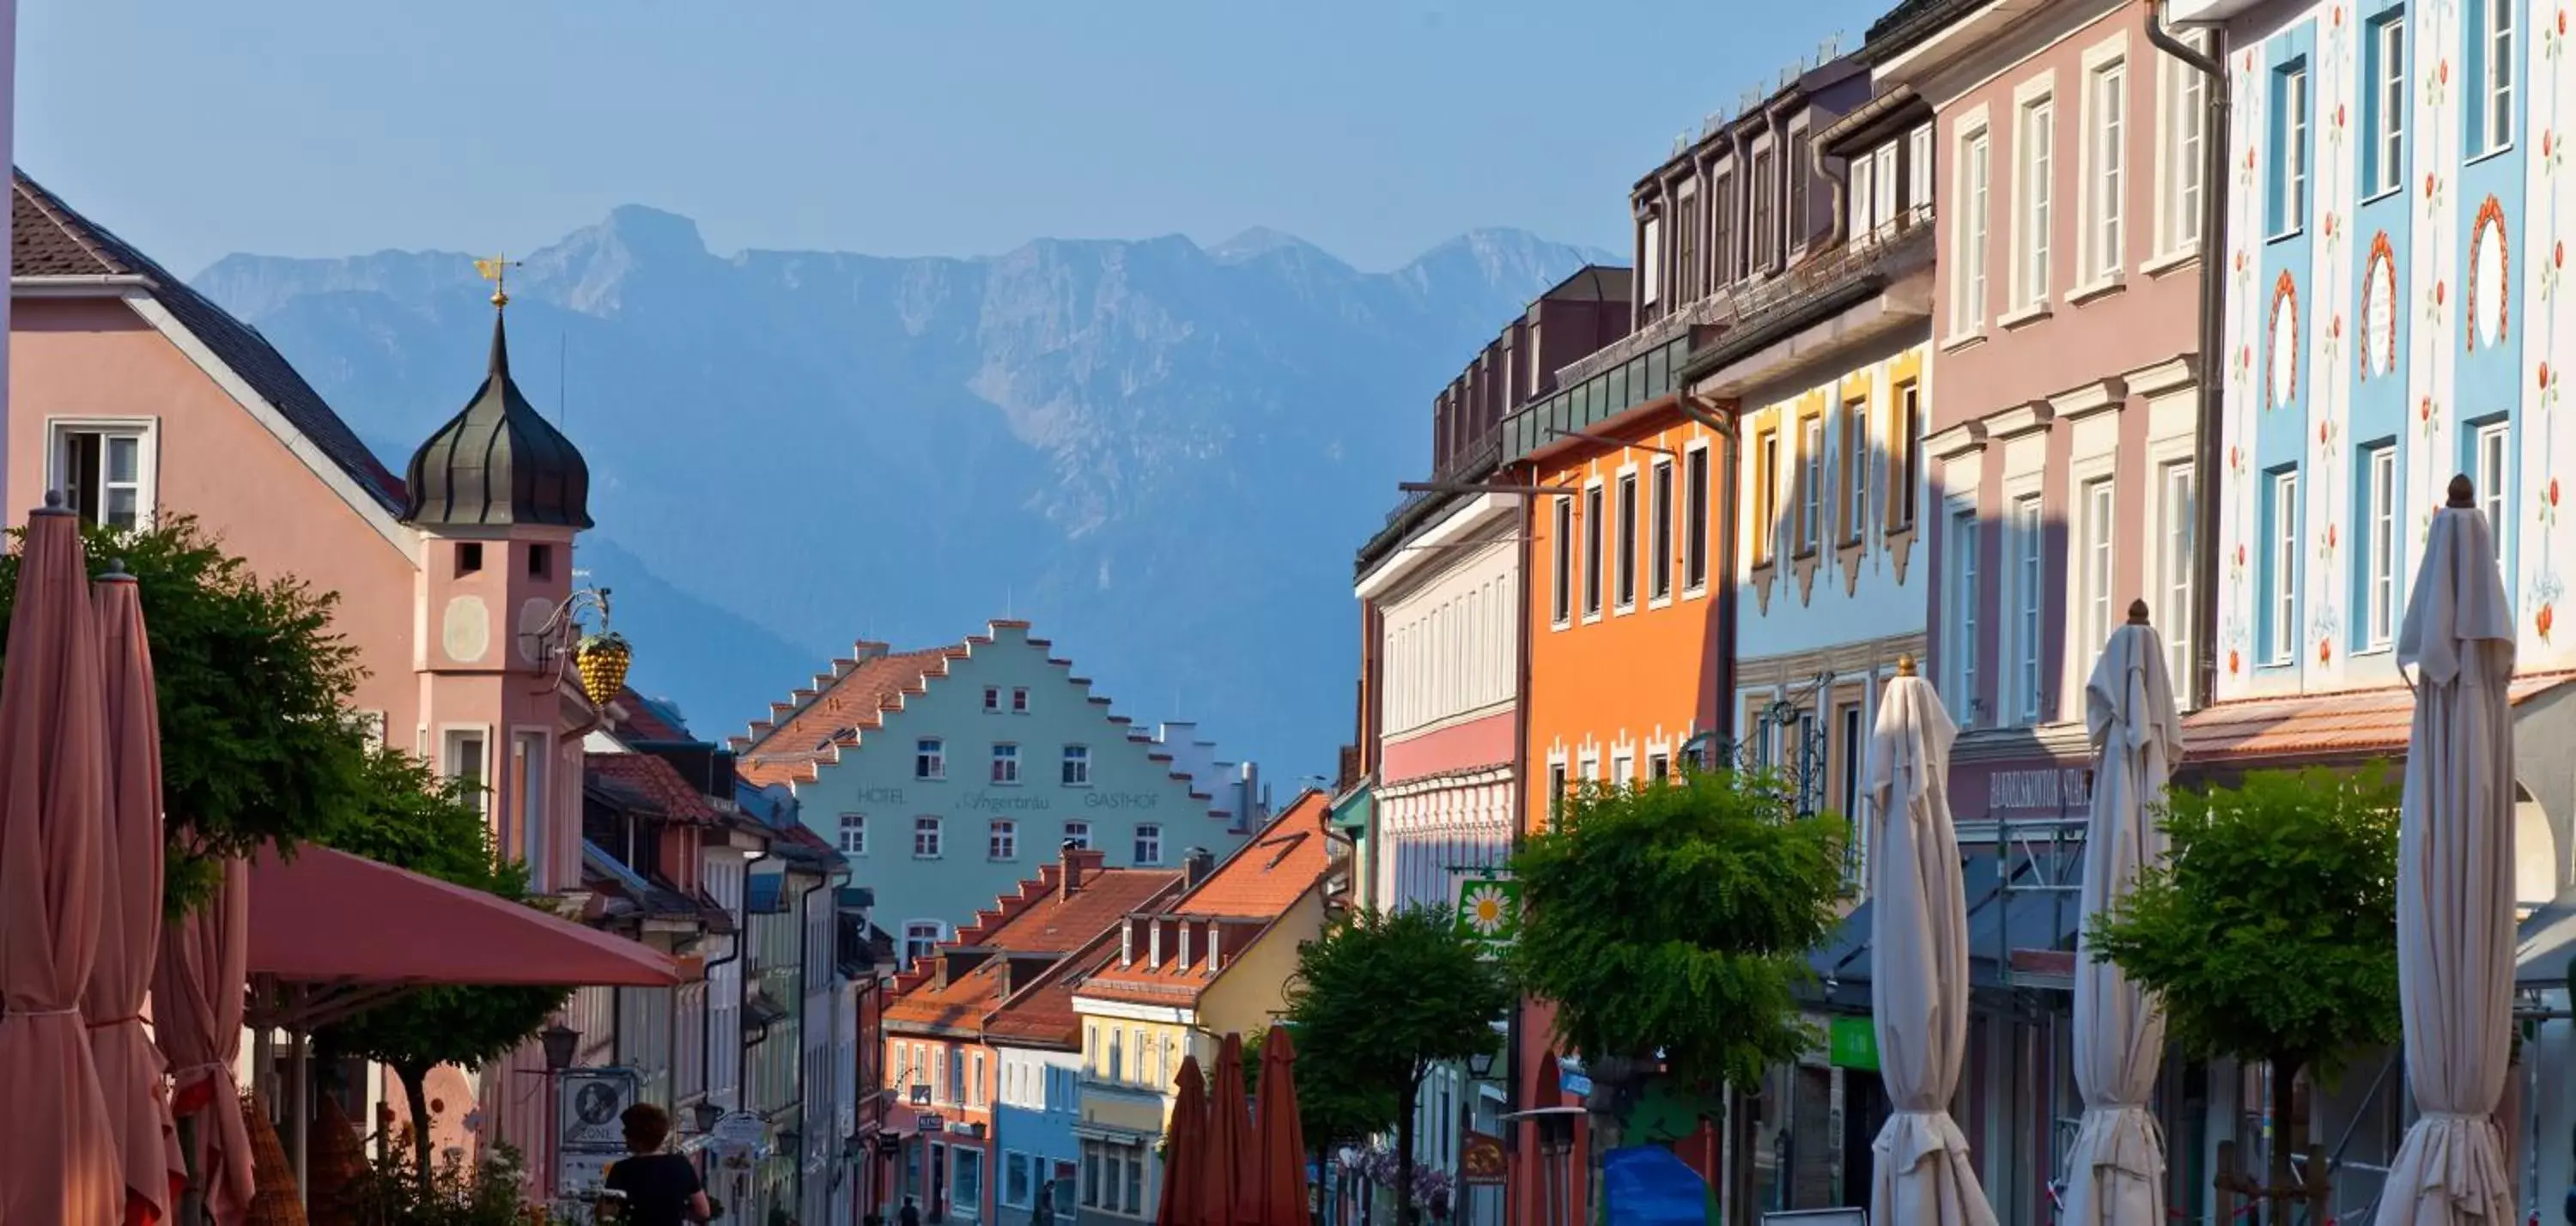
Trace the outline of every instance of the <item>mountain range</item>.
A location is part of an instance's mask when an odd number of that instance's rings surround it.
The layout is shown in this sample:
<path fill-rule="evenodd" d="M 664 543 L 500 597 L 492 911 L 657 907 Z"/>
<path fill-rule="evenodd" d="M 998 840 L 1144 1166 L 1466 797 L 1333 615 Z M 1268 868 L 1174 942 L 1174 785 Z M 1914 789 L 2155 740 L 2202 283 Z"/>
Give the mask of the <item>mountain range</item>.
<path fill-rule="evenodd" d="M 732 736 L 862 637 L 906 647 L 957 641 L 995 617 L 1025 617 L 1138 722 L 1182 717 L 1281 780 L 1333 771 L 1333 749 L 1351 736 L 1358 627 L 1350 595 L 1352 554 L 1428 460 L 1428 407 L 1436 391 L 1531 297 L 1600 254 L 1504 229 L 1469 232 L 1390 272 L 1363 272 L 1292 236 L 1259 229 L 1208 247 L 1177 236 L 1131 241 L 1039 240 L 990 258 L 910 258 L 763 249 L 715 255 L 688 218 L 629 205 L 527 257 L 508 276 L 512 368 L 522 387 L 584 450 L 594 483 L 579 565 L 614 592 L 615 625 L 636 643 L 638 688 L 676 701 L 700 735 Z M 387 251 L 330 260 L 231 254 L 197 276 L 196 286 L 263 331 L 394 468 L 480 385 L 493 307 L 468 255 Z"/>

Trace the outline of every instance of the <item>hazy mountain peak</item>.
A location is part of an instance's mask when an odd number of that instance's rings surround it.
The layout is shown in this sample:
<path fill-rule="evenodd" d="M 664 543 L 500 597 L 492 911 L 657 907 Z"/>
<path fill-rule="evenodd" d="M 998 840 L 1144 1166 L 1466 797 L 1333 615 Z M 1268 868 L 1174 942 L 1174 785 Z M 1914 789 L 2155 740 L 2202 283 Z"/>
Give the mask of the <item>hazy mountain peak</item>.
<path fill-rule="evenodd" d="M 908 644 L 948 642 L 997 615 L 1027 616 L 1105 690 L 1188 719 L 1282 777 L 1329 767 L 1348 730 L 1350 556 L 1423 463 L 1429 402 L 1440 385 L 1530 299 L 1596 255 L 1507 229 L 1469 233 L 1390 273 L 1362 273 L 1296 237 L 1258 228 L 1207 249 L 1177 234 L 1136 240 L 1039 240 L 977 260 L 766 250 L 717 258 L 688 217 L 627 205 L 528 258 L 517 373 L 530 388 L 555 387 L 593 474 L 592 512 L 626 555 L 584 545 L 595 562 L 666 579 L 657 589 L 628 573 L 619 616 L 650 632 L 653 682 L 716 730 L 740 725 L 811 663 L 784 663 L 790 651 L 823 659 L 858 633 Z M 480 371 L 490 323 L 463 255 L 391 252 L 332 261 L 227 257 L 197 284 L 265 331 L 367 439 L 408 444 L 454 411 L 460 380 Z"/>
<path fill-rule="evenodd" d="M 1313 254 L 1331 260 L 1332 256 L 1297 236 L 1265 226 L 1254 226 L 1208 248 L 1207 254 L 1221 263 L 1240 263 L 1282 250 Z"/>

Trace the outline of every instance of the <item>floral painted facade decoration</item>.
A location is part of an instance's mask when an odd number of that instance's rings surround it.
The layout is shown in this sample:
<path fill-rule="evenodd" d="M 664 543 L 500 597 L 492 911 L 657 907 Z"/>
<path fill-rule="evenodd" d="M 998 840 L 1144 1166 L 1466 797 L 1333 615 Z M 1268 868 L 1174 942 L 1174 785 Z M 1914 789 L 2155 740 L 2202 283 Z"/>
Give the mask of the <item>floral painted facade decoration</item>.
<path fill-rule="evenodd" d="M 2358 331 L 2359 374 L 2364 379 L 2394 371 L 2397 355 L 2396 273 L 2393 247 L 2384 229 L 2373 237 L 2362 286 L 2361 322 Z"/>
<path fill-rule="evenodd" d="M 2473 226 L 2466 290 L 2467 323 L 2465 344 L 2471 352 L 2479 348 L 2481 330 L 2487 331 L 2486 343 L 2501 343 L 2507 336 L 2510 312 L 2509 251 L 2504 210 L 2498 198 L 2490 194 L 2482 203 Z M 2487 318 L 2479 308 L 2483 280 L 2492 279 L 2483 287 L 2493 311 L 2493 327 L 2485 328 Z"/>
<path fill-rule="evenodd" d="M 2278 408 L 2294 399 L 2298 373 L 2298 309 L 2296 281 L 2289 272 L 2284 271 L 2276 281 L 2271 303 L 2265 359 L 2266 408 Z"/>

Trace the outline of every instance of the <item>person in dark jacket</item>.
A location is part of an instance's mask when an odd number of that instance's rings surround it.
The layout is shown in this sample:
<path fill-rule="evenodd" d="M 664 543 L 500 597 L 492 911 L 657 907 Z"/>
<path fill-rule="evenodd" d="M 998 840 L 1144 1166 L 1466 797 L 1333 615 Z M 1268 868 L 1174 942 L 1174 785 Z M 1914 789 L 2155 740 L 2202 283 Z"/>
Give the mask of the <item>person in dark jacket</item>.
<path fill-rule="evenodd" d="M 913 1197 L 906 1196 L 898 1214 L 898 1226 L 921 1226 L 921 1215 Z"/>
<path fill-rule="evenodd" d="M 711 1221 L 716 1215 L 694 1166 L 685 1155 L 663 1152 L 670 1130 L 670 1118 L 661 1108 L 644 1102 L 629 1107 L 620 1118 L 630 1155 L 609 1167 L 604 1185 L 626 1196 L 626 1222 L 631 1226 L 680 1226 Z"/>

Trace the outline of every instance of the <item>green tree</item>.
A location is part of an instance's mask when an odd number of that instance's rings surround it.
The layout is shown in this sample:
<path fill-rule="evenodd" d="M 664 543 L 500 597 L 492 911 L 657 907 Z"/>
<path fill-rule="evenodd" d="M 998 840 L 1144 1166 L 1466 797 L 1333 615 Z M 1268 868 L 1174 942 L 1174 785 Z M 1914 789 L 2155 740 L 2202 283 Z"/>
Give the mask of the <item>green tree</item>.
<path fill-rule="evenodd" d="M 1491 1024 L 1511 1009 L 1516 996 L 1502 968 L 1479 942 L 1463 933 L 1446 907 L 1354 912 L 1300 949 L 1299 966 L 1287 989 L 1288 1016 L 1298 1041 L 1298 1088 L 1301 1098 L 1312 1091 L 1355 1115 L 1376 1110 L 1375 1118 L 1354 1121 L 1372 1130 L 1395 1127 L 1400 1189 L 1412 1187 L 1415 1128 L 1420 1085 L 1436 1065 L 1494 1051 L 1499 1043 Z M 1411 1224 L 1418 1214 L 1409 1197 L 1400 1197 L 1400 1221 Z"/>
<path fill-rule="evenodd" d="M 2132 892 L 2113 911 L 2090 919 L 2092 947 L 2155 998 L 2167 1014 L 2169 1037 L 2189 1058 L 2268 1062 L 2271 1068 L 2274 1119 L 2290 1119 L 2295 1077 L 2307 1068 L 2328 1076 L 2355 1047 L 2395 1042 L 2401 1034 L 2396 951 L 2396 882 L 2400 789 L 2382 772 L 2311 770 L 2251 773 L 2239 787 L 2172 793 L 2164 826 L 2173 840 L 2169 863 L 2144 870 Z M 2276 1143 L 2271 1152 L 2269 1184 L 2279 1189 L 2290 1184 L 2290 1146 Z"/>
<path fill-rule="evenodd" d="M 337 597 L 290 578 L 261 579 L 188 516 L 174 514 L 147 530 L 86 529 L 84 536 L 93 577 L 118 560 L 137 579 L 154 659 L 161 736 L 167 833 L 166 905 L 174 917 L 208 896 L 220 859 L 314 839 L 359 806 L 366 737 L 346 716 L 361 671 L 355 649 L 330 627 Z M 0 627 L 14 609 L 21 555 L 15 549 L 0 557 Z"/>
<path fill-rule="evenodd" d="M 1692 771 L 1668 781 L 1624 786 L 1585 785 L 1567 798 L 1556 829 L 1531 837 L 1511 862 L 1525 913 L 1510 958 L 1518 980 L 1531 994 L 1554 1004 L 1556 1041 L 1582 1057 L 1592 1081 L 1593 1162 L 1618 1145 L 1622 1119 L 1656 1068 L 1689 1091 L 1709 1094 L 1724 1085 L 1755 1086 L 1766 1066 L 1798 1058 L 1815 1040 L 1801 1016 L 1795 989 L 1813 977 L 1805 957 L 1837 927 L 1844 885 L 1844 821 L 1831 815 L 1799 817 L 1779 781 L 1763 775 Z"/>
<path fill-rule="evenodd" d="M 363 1058 L 387 1065 L 401 1079 L 411 1116 L 416 1170 L 426 1196 L 432 1175 L 425 1078 L 432 1069 L 445 1063 L 474 1069 L 513 1050 L 534 1036 L 569 997 L 568 989 L 551 987 L 452 986 L 420 989 L 378 1005 L 319 1031 L 316 1042 L 326 1056 Z M 453 784 L 436 778 L 425 765 L 400 749 L 378 748 L 364 757 L 364 805 L 320 840 L 330 847 L 515 900 L 529 901 L 525 868 L 498 857 L 482 810 Z"/>

